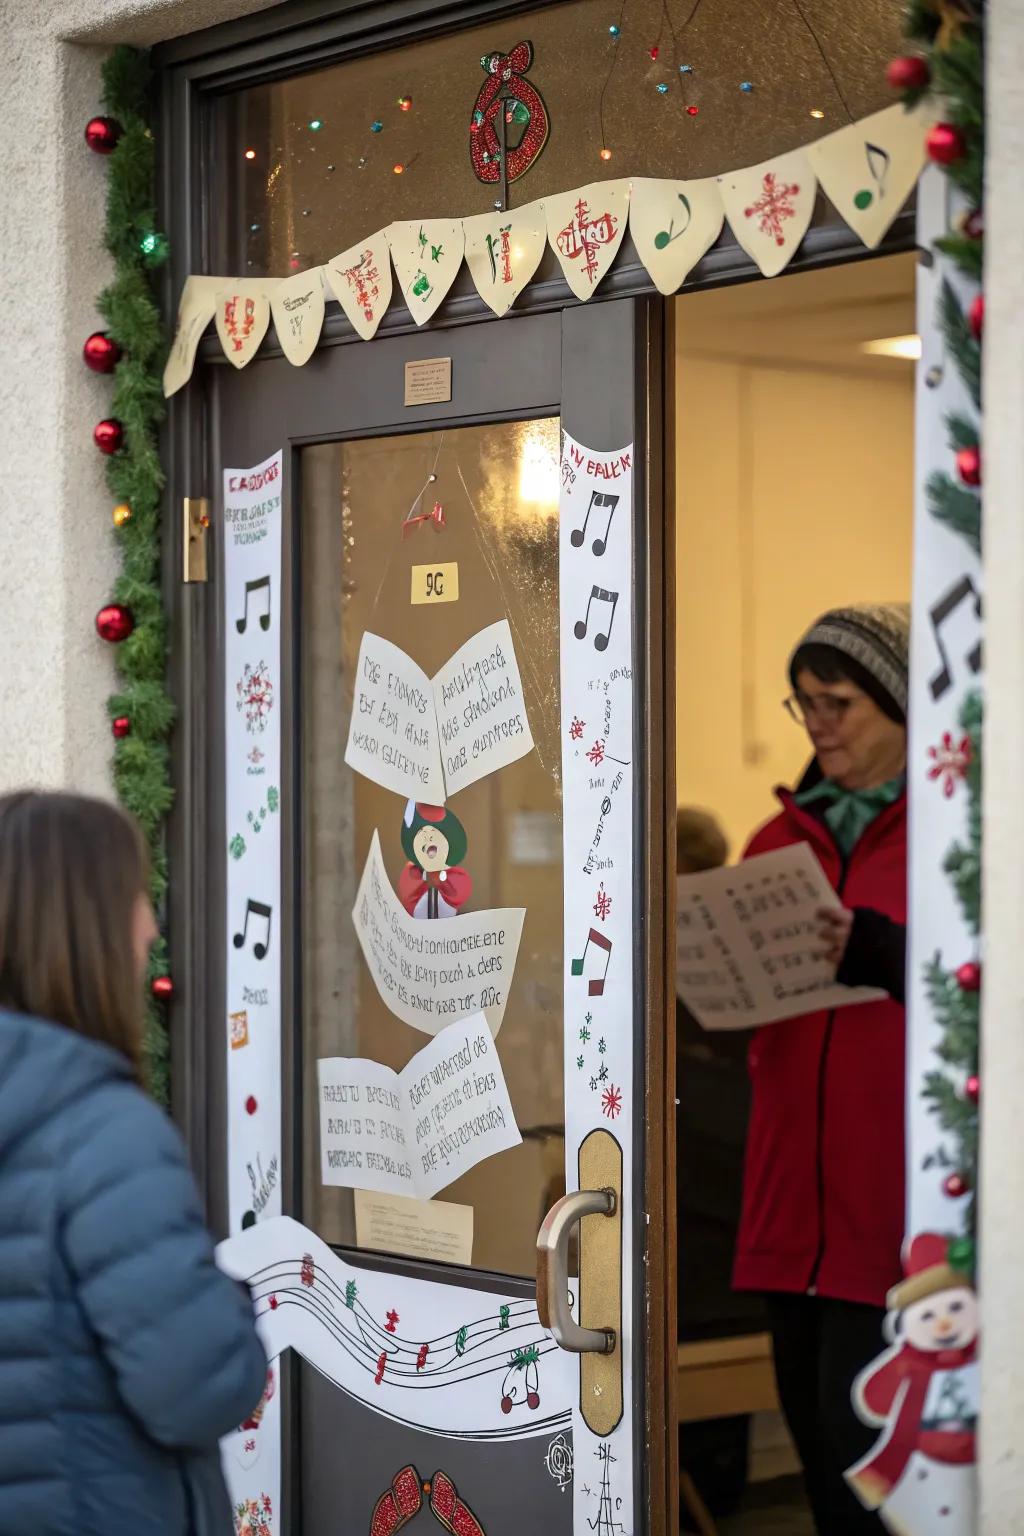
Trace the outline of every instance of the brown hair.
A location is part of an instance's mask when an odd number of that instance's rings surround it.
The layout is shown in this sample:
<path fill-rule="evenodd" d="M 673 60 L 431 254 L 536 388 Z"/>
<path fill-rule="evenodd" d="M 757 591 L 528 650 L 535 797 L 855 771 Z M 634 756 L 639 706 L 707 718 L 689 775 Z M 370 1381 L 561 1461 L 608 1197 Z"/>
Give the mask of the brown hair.
<path fill-rule="evenodd" d="M 718 823 L 710 813 L 695 808 L 681 807 L 677 809 L 676 834 L 676 847 L 677 873 L 701 873 L 721 867 L 727 863 L 729 854 L 728 842 Z"/>
<path fill-rule="evenodd" d="M 124 813 L 106 802 L 70 794 L 24 791 L 0 798 L 0 1007 L 45 1019 L 113 1047 L 128 1057 L 141 1079 L 142 998 L 133 946 L 133 918 L 138 897 L 147 890 L 148 857 L 138 828 Z"/>

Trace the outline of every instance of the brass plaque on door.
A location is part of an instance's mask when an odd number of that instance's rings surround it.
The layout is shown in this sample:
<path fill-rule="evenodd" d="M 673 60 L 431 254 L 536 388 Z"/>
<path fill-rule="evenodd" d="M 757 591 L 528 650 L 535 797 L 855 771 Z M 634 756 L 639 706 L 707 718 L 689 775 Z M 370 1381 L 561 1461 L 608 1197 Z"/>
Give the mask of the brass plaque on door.
<path fill-rule="evenodd" d="M 405 362 L 405 386 L 404 403 L 406 407 L 434 403 L 450 403 L 452 396 L 452 357 L 442 357 Z"/>
<path fill-rule="evenodd" d="M 614 1330 L 615 1346 L 609 1354 L 590 1351 L 580 1355 L 580 1411 L 585 1422 L 595 1435 L 608 1436 L 623 1416 L 622 1287 L 623 1156 L 621 1146 L 610 1132 L 599 1128 L 586 1136 L 578 1151 L 580 1189 L 612 1189 L 616 1198 L 613 1214 L 584 1216 L 579 1226 L 580 1326 Z"/>

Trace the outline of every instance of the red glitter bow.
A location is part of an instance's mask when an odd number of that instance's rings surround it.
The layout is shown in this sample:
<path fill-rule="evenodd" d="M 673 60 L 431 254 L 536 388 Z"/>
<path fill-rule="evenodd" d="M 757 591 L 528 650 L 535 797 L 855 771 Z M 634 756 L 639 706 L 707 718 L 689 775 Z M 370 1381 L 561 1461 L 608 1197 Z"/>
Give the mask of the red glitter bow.
<path fill-rule="evenodd" d="M 461 1500 L 451 1479 L 442 1471 L 437 1471 L 432 1481 L 421 1482 L 416 1469 L 412 1465 L 402 1468 L 393 1478 L 391 1487 L 378 1500 L 371 1519 L 370 1536 L 392 1536 L 412 1519 L 422 1506 L 424 1494 L 429 1500 L 429 1507 L 436 1520 L 454 1536 L 485 1536 L 483 1529 L 470 1509 Z"/>

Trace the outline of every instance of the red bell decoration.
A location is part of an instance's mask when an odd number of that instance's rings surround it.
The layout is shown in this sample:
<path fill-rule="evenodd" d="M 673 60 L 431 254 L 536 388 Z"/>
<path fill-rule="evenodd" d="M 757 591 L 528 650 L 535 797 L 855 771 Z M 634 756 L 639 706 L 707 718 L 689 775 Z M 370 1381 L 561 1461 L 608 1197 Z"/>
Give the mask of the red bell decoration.
<path fill-rule="evenodd" d="M 111 728 L 114 739 L 121 740 L 125 738 L 130 734 L 131 726 L 130 720 L 128 716 L 117 716 L 112 721 Z"/>
<path fill-rule="evenodd" d="M 85 140 L 90 149 L 99 154 L 108 155 L 116 148 L 122 134 L 122 128 L 114 119 L 103 116 L 96 116 L 88 122 L 85 129 Z"/>
<path fill-rule="evenodd" d="M 932 126 L 926 137 L 926 150 L 929 158 L 937 164 L 948 165 L 962 158 L 967 150 L 963 133 L 954 125 L 947 123 L 937 123 Z"/>
<path fill-rule="evenodd" d="M 168 1002 L 174 997 L 174 985 L 171 976 L 164 975 L 155 977 L 152 981 L 151 986 L 152 995 L 157 1001 Z"/>
<path fill-rule="evenodd" d="M 117 453 L 123 445 L 124 431 L 121 423 L 114 419 L 105 419 L 96 424 L 93 434 L 94 442 L 101 452 L 108 456 Z"/>
<path fill-rule="evenodd" d="M 973 1104 L 978 1104 L 980 1096 L 980 1078 L 976 1075 L 972 1075 L 967 1078 L 965 1085 L 965 1097 Z"/>
<path fill-rule="evenodd" d="M 102 608 L 96 616 L 95 624 L 97 632 L 102 639 L 111 643 L 121 643 L 130 636 L 134 628 L 134 619 L 129 609 L 121 604 L 111 604 Z"/>
<path fill-rule="evenodd" d="M 918 56 L 893 57 L 886 69 L 886 79 L 889 86 L 898 91 L 918 91 L 926 88 L 930 79 L 930 72 L 926 60 Z"/>
<path fill-rule="evenodd" d="M 962 1174 L 955 1172 L 947 1176 L 943 1184 L 943 1190 L 948 1197 L 954 1199 L 960 1198 L 968 1192 L 969 1186 Z"/>
<path fill-rule="evenodd" d="M 94 372 L 107 375 L 112 372 L 121 358 L 123 349 L 104 332 L 95 332 L 87 338 L 83 346 L 83 359 L 87 367 Z"/>
<path fill-rule="evenodd" d="M 955 973 L 955 978 L 958 986 L 964 993 L 976 993 L 980 991 L 982 974 L 980 964 L 970 960 L 958 967 Z"/>
<path fill-rule="evenodd" d="M 956 455 L 957 468 L 961 479 L 966 486 L 977 487 L 981 485 L 981 456 L 980 449 L 975 446 L 968 446 L 959 450 Z"/>
<path fill-rule="evenodd" d="M 968 314 L 969 323 L 972 334 L 977 341 L 981 340 L 984 324 L 984 295 L 980 293 L 975 296 L 970 306 Z"/>

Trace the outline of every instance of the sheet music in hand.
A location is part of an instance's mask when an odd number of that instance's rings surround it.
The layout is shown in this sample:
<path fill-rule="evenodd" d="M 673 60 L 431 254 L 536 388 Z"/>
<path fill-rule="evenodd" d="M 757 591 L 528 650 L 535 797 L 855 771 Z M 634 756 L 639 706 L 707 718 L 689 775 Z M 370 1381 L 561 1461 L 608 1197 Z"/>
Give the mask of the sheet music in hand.
<path fill-rule="evenodd" d="M 886 998 L 884 990 L 838 986 L 828 961 L 816 958 L 819 949 L 817 910 L 842 905 L 809 845 L 801 844 L 749 859 L 738 866 L 677 878 L 676 983 L 678 997 L 706 1030 L 739 1029 L 773 1023 L 824 1009 L 834 1009 Z"/>

